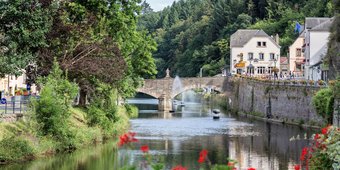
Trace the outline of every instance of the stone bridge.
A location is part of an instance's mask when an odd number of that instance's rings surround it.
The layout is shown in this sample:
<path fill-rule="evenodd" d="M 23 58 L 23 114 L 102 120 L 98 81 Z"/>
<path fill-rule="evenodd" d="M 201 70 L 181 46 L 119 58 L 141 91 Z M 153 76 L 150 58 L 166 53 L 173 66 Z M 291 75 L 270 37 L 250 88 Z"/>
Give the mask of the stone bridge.
<path fill-rule="evenodd" d="M 173 89 L 174 78 L 166 77 L 162 79 L 146 79 L 144 83 L 144 86 L 138 89 L 137 91 L 151 96 L 155 98 L 159 99 L 159 107 L 158 107 L 160 111 L 168 111 L 172 110 L 172 99 L 176 96 L 185 91 L 198 88 L 209 88 L 219 92 L 224 92 L 226 88 L 225 86 L 227 85 L 226 81 L 228 81 L 228 77 L 206 77 L 184 78 L 180 78 L 180 79 L 182 86 L 181 90 L 179 90 Z"/>

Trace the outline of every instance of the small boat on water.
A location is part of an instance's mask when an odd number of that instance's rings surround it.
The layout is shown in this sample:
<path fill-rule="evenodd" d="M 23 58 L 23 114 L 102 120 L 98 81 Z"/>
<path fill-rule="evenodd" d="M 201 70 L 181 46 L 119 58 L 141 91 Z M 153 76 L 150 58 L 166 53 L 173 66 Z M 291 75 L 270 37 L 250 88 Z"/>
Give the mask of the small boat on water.
<path fill-rule="evenodd" d="M 219 109 L 213 109 L 212 111 L 213 115 L 213 119 L 219 119 L 220 118 L 220 114 L 221 114 Z"/>

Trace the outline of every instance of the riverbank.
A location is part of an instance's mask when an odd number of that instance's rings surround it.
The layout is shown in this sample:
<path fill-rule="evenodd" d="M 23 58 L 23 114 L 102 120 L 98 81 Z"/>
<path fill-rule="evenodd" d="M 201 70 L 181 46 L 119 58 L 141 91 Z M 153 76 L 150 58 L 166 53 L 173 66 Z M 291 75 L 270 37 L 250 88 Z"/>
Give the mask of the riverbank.
<path fill-rule="evenodd" d="M 41 135 L 39 131 L 40 126 L 32 116 L 32 114 L 26 114 L 24 120 L 12 123 L 0 123 L 0 164 L 9 164 L 11 163 L 27 161 L 56 154 L 56 153 L 71 152 L 93 144 L 104 143 L 106 140 L 114 138 L 118 136 L 127 130 L 129 126 L 129 117 L 135 115 L 136 109 L 133 107 L 118 106 L 116 121 L 110 123 L 110 126 L 114 127 L 112 132 L 109 134 L 99 126 L 89 126 L 89 123 L 87 119 L 87 114 L 85 109 L 77 108 L 70 108 L 71 115 L 69 121 L 69 129 L 74 136 L 72 142 L 72 147 L 67 148 L 65 141 L 59 141 L 54 137 Z"/>

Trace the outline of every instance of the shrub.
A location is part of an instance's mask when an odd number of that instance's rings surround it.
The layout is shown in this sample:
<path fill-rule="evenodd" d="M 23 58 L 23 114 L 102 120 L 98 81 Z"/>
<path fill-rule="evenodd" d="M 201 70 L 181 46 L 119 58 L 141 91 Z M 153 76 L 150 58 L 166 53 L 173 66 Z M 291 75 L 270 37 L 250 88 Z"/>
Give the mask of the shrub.
<path fill-rule="evenodd" d="M 329 126 L 322 129 L 320 134 L 316 134 L 314 135 L 312 144 L 310 147 L 306 147 L 303 149 L 300 157 L 301 165 L 306 167 L 306 169 L 316 170 L 323 169 L 340 169 L 340 159 L 339 155 L 340 149 L 340 131 L 338 128 Z"/>
<path fill-rule="evenodd" d="M 312 99 L 313 106 L 314 106 L 318 114 L 329 121 L 331 121 L 332 116 L 333 112 L 333 105 L 334 101 L 333 92 L 330 88 L 326 88 L 318 91 L 314 97 Z"/>
<path fill-rule="evenodd" d="M 7 137 L 0 141 L 0 162 L 10 162 L 20 160 L 24 160 L 29 159 L 33 157 L 35 152 L 29 141 L 20 137 L 17 137 L 13 136 L 11 137 Z"/>
<path fill-rule="evenodd" d="M 55 61 L 51 72 L 49 76 L 44 79 L 40 79 L 40 83 L 42 84 L 43 88 L 41 92 L 40 100 L 36 100 L 33 105 L 35 112 L 35 117 L 39 125 L 41 135 L 50 135 L 54 137 L 59 141 L 62 141 L 61 147 L 67 149 L 72 148 L 73 143 L 74 135 L 69 129 L 68 125 L 71 112 L 69 111 L 72 102 L 76 95 L 78 91 L 77 85 L 68 81 L 63 75 L 62 77 L 62 72 L 57 62 Z"/>
<path fill-rule="evenodd" d="M 95 83 L 97 87 L 95 92 L 96 96 L 92 96 L 91 104 L 88 107 L 88 112 L 87 116 L 88 124 L 91 126 L 95 126 L 97 125 L 101 127 L 104 132 L 105 137 L 111 136 L 114 132 L 114 123 L 119 121 L 120 118 L 118 114 L 117 115 L 118 110 L 117 103 L 116 105 L 117 99 L 117 90 L 106 84 L 98 82 Z"/>
<path fill-rule="evenodd" d="M 130 118 L 137 118 L 138 116 L 138 108 L 136 106 L 128 104 L 124 104 L 124 106 Z"/>

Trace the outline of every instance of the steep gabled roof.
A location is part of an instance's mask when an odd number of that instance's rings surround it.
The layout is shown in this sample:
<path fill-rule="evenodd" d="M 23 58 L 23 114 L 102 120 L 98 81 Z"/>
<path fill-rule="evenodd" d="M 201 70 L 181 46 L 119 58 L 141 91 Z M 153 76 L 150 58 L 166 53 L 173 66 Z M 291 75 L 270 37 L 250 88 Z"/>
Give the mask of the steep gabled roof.
<path fill-rule="evenodd" d="M 326 18 L 314 17 L 306 17 L 305 25 L 305 29 L 312 29 L 312 28 L 317 26 L 326 21 L 330 20 L 330 18 Z"/>
<path fill-rule="evenodd" d="M 315 64 L 313 65 L 316 65 L 321 62 L 322 59 L 326 56 L 328 48 L 328 45 L 326 44 L 320 48 L 314 56 L 311 57 L 315 59 L 313 60 L 320 61 Z"/>
<path fill-rule="evenodd" d="M 256 37 L 267 37 L 272 41 L 278 46 L 272 38 L 262 30 L 252 29 L 240 29 L 235 32 L 235 33 L 231 35 L 230 40 L 230 47 L 243 47 L 251 38 Z"/>
<path fill-rule="evenodd" d="M 334 18 L 331 18 L 326 21 L 312 28 L 311 31 L 330 31 L 331 26 L 333 22 Z"/>

